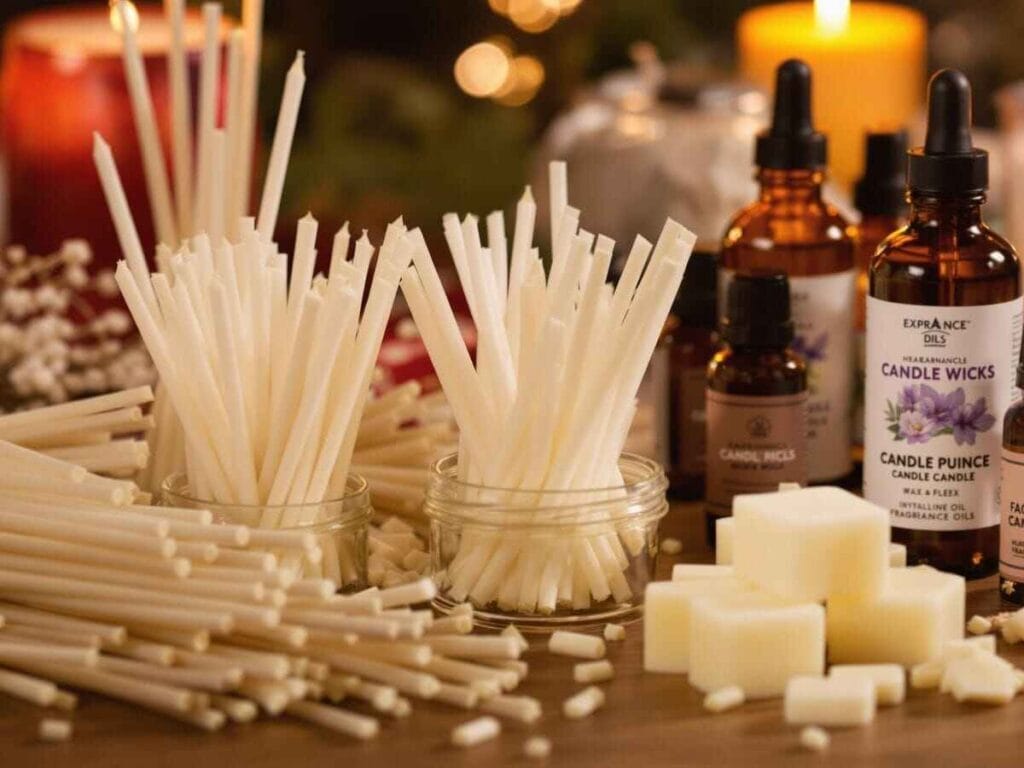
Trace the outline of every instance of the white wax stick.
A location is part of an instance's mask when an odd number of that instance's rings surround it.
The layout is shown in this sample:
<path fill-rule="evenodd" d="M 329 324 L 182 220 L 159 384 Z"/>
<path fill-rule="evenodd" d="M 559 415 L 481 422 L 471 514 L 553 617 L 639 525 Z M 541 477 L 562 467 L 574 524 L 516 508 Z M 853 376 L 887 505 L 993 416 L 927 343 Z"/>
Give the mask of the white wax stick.
<path fill-rule="evenodd" d="M 154 556 L 137 555 L 97 546 L 78 544 L 64 541 L 27 536 L 2 530 L 0 534 L 0 551 L 31 556 L 43 556 L 56 561 L 66 560 L 121 568 L 141 573 L 153 573 L 170 575 L 176 578 L 183 578 L 189 574 L 191 567 L 188 561 L 181 558 L 164 558 L 158 555 Z"/>
<path fill-rule="evenodd" d="M 175 544 L 172 540 L 142 535 L 100 527 L 68 522 L 58 522 L 34 515 L 24 515 L 0 509 L 0 523 L 3 527 L 3 532 L 81 543 L 88 543 L 137 554 L 150 554 L 157 557 L 170 558 L 175 554 Z"/>
<path fill-rule="evenodd" d="M 277 220 L 284 183 L 288 160 L 291 150 L 305 79 L 303 64 L 303 52 L 299 51 L 294 62 L 287 75 L 265 179 L 257 221 L 257 229 L 262 239 L 269 243 L 272 239 Z"/>
<path fill-rule="evenodd" d="M 115 277 L 131 313 L 142 336 L 173 402 L 175 411 L 179 414 L 189 445 L 201 456 L 205 473 L 211 482 L 218 499 L 230 502 L 232 494 L 219 459 L 207 441 L 199 420 L 193 415 L 191 402 L 176 375 L 177 371 L 163 334 L 145 303 L 136 282 L 126 266 L 122 261 L 115 272 Z"/>
<path fill-rule="evenodd" d="M 595 686 L 589 686 L 563 702 L 563 713 L 565 717 L 572 719 L 581 719 L 590 715 L 605 703 L 605 694 L 601 689 Z"/>
<path fill-rule="evenodd" d="M 529 724 L 536 722 L 542 715 L 541 703 L 533 697 L 522 696 L 499 695 L 484 699 L 480 706 L 482 710 L 491 714 L 513 719 Z"/>
<path fill-rule="evenodd" d="M 549 165 L 549 178 L 550 212 L 549 225 L 551 232 L 551 241 L 552 255 L 556 252 L 560 235 L 560 229 L 563 215 L 568 205 L 567 172 L 567 164 L 563 161 L 552 161 Z"/>
<path fill-rule="evenodd" d="M 415 238 L 403 238 L 388 254 L 382 244 L 382 256 L 377 267 L 359 329 L 352 365 L 353 379 L 335 406 L 334 418 L 328 421 L 325 436 L 307 494 L 307 502 L 322 499 L 332 475 L 341 462 L 341 476 L 347 474 L 360 413 L 368 391 L 374 365 L 377 358 L 397 291 L 399 278 L 411 261 Z"/>
<path fill-rule="evenodd" d="M 204 28 L 204 45 L 200 62 L 199 91 L 199 105 L 196 131 L 197 135 L 197 153 L 196 186 L 194 197 L 193 227 L 198 232 L 207 232 L 209 225 L 210 189 L 208 185 L 213 171 L 211 152 L 216 121 L 216 112 L 218 92 L 218 82 L 221 70 L 220 55 L 221 4 L 207 2 L 202 5 Z"/>
<path fill-rule="evenodd" d="M 86 469 L 57 457 L 24 448 L 13 443 L 0 439 L 0 459 L 11 464 L 20 464 L 41 474 L 55 477 L 61 480 L 73 482 L 82 482 L 88 473 Z"/>
<path fill-rule="evenodd" d="M 99 693 L 167 713 L 172 712 L 185 713 L 193 707 L 195 696 L 191 691 L 158 683 L 136 681 L 128 677 L 100 670 L 42 661 L 18 663 L 20 668 L 55 681 L 86 690 Z"/>
<path fill-rule="evenodd" d="M 470 636 L 444 635 L 442 636 L 429 636 L 424 640 L 436 653 L 461 659 L 518 659 L 522 651 L 519 642 L 514 638 L 499 636 Z"/>
<path fill-rule="evenodd" d="M 25 626 L 89 634 L 97 637 L 111 645 L 122 645 L 126 638 L 125 627 L 116 625 L 79 619 L 5 602 L 0 602 L 0 614 L 7 620 Z"/>
<path fill-rule="evenodd" d="M 245 31 L 236 27 L 231 33 L 228 40 L 227 63 L 227 88 L 224 125 L 226 151 L 223 173 L 220 183 L 223 190 L 222 201 L 226 235 L 234 241 L 241 235 L 238 229 L 239 219 L 242 214 L 242 203 L 236 198 L 240 191 L 233 182 L 233 170 L 235 166 L 244 163 L 251 163 L 251 159 L 242 157 L 238 154 L 242 148 L 242 134 L 244 127 L 244 101 L 243 90 Z"/>
<path fill-rule="evenodd" d="M 346 263 L 350 242 L 349 223 L 345 222 L 334 237 L 328 275 L 328 279 L 333 281 L 340 270 L 342 264 Z"/>
<path fill-rule="evenodd" d="M 174 246 L 177 242 L 177 236 L 169 183 L 144 65 L 137 38 L 137 32 L 129 18 L 128 3 L 120 0 L 116 9 L 120 16 L 123 47 L 123 59 L 136 130 L 139 140 L 149 199 L 153 214 L 155 231 L 159 241 Z"/>
<path fill-rule="evenodd" d="M 577 235 L 580 211 L 571 207 L 566 207 L 558 227 L 559 237 L 554 247 L 548 281 L 549 288 L 559 285 L 567 268 L 572 244 Z"/>
<path fill-rule="evenodd" d="M 455 746 L 464 747 L 472 747 L 495 738 L 501 733 L 501 727 L 499 721 L 492 717 L 480 717 L 462 724 L 454 728 L 451 733 L 451 741 Z"/>
<path fill-rule="evenodd" d="M 306 701 L 292 701 L 286 706 L 285 711 L 294 716 L 336 731 L 364 740 L 376 737 L 379 732 L 379 723 L 376 719 L 333 707 Z"/>
<path fill-rule="evenodd" d="M 612 310 L 612 322 L 614 328 L 621 324 L 630 305 L 652 249 L 652 244 L 641 236 L 637 235 L 617 284 L 613 297 Z"/>
<path fill-rule="evenodd" d="M 239 369 L 232 361 L 221 368 L 221 372 L 226 375 L 223 385 L 225 389 L 225 402 L 231 427 L 231 450 L 234 484 L 238 490 L 240 503 L 252 505 L 260 503 L 252 438 L 245 412 L 245 403 Z M 223 286 L 216 282 L 211 287 L 211 298 L 216 336 L 221 360 L 230 361 L 237 360 L 236 336 L 238 332 L 231 327 L 232 318 Z"/>
<path fill-rule="evenodd" d="M 191 137 L 192 111 L 184 38 L 184 0 L 164 0 L 165 13 L 170 27 L 170 44 L 167 54 L 167 64 L 170 86 L 174 195 L 177 212 L 177 229 L 182 238 L 192 233 L 192 141 Z"/>
<path fill-rule="evenodd" d="M 12 638 L 8 640 L 6 634 L 0 637 L 0 664 L 8 664 L 16 666 L 23 662 L 51 661 L 57 663 L 79 665 L 89 667 L 95 667 L 99 658 L 98 651 L 94 648 L 81 648 L 52 644 L 45 644 L 33 641 L 23 643 Z"/>
<path fill-rule="evenodd" d="M 508 285 L 508 272 L 509 268 L 507 244 L 504 216 L 501 211 L 493 211 L 486 219 L 488 238 L 488 247 L 492 261 L 492 272 L 494 276 L 498 305 L 502 314 L 507 301 Z"/>
<path fill-rule="evenodd" d="M 154 397 L 152 388 L 147 385 L 134 388 L 31 410 L 13 413 L 0 416 L 0 430 L 32 424 L 45 424 L 73 417 L 84 416 L 143 405 L 152 401 Z"/>
<path fill-rule="evenodd" d="M 226 156 L 227 152 L 225 131 L 219 129 L 213 129 L 209 139 L 207 171 L 208 175 L 203 185 L 208 189 L 206 202 L 207 214 L 207 231 L 212 243 L 221 243 L 226 233 L 225 222 L 225 201 L 224 178 L 227 166 Z"/>
<path fill-rule="evenodd" d="M 476 295 L 476 286 L 473 280 L 463 239 L 463 230 L 457 214 L 449 213 L 442 217 L 444 232 L 451 256 L 471 314 L 475 323 L 479 324 L 478 314 L 482 309 L 480 302 L 484 299 Z"/>
<path fill-rule="evenodd" d="M 604 640 L 600 637 L 579 633 L 559 630 L 553 633 L 549 639 L 548 648 L 550 653 L 592 659 L 599 659 L 604 657 L 606 648 Z"/>
<path fill-rule="evenodd" d="M 149 281 L 149 270 L 139 237 L 115 163 L 110 146 L 98 132 L 94 132 L 93 160 L 99 174 L 104 194 L 115 228 L 122 253 L 131 271 L 140 287 L 142 297 L 151 308 L 155 308 L 155 300 Z"/>
<path fill-rule="evenodd" d="M 239 162 L 234 165 L 233 170 L 232 184 L 235 190 L 234 197 L 240 207 L 235 216 L 241 216 L 249 211 L 250 197 L 251 170 L 253 163 L 253 151 L 256 127 L 256 118 L 263 17 L 263 0 L 242 0 L 242 23 L 245 34 L 245 52 L 242 91 L 243 97 L 241 139 L 241 146 L 238 154 Z"/>
<path fill-rule="evenodd" d="M 48 707 L 53 705 L 57 697 L 58 690 L 55 684 L 47 680 L 7 670 L 0 670 L 0 692 L 21 699 L 37 706 Z"/>
<path fill-rule="evenodd" d="M 536 211 L 536 207 L 530 187 L 526 186 L 522 197 L 517 204 L 515 226 L 509 276 L 507 307 L 505 318 L 511 354 L 517 367 L 520 355 L 521 326 L 522 320 L 521 290 L 527 274 L 528 260 L 532 243 Z"/>

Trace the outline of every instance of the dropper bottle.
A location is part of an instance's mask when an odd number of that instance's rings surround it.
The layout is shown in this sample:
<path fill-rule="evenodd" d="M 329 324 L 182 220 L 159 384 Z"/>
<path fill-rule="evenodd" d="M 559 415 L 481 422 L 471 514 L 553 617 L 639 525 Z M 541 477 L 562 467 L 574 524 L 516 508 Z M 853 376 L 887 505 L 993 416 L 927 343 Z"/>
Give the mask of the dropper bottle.
<path fill-rule="evenodd" d="M 908 139 L 905 131 L 867 133 L 865 140 L 865 173 L 854 186 L 854 204 L 861 216 L 857 229 L 856 262 L 857 270 L 855 320 L 856 375 L 853 414 L 853 454 L 856 462 L 863 462 L 866 306 L 871 261 L 879 244 L 893 232 L 905 224 L 908 207 L 905 188 Z"/>
<path fill-rule="evenodd" d="M 997 571 L 999 536 L 999 470 L 1003 415 L 1019 395 L 1014 385 L 1021 330 L 1019 263 L 1012 245 L 985 225 L 981 210 L 988 184 L 988 154 L 973 146 L 971 134 L 971 86 L 965 75 L 952 69 L 936 73 L 929 83 L 927 136 L 924 146 L 908 152 L 909 223 L 882 242 L 872 263 L 867 308 L 867 372 L 864 492 L 867 499 L 890 509 L 894 540 L 907 545 L 909 563 L 925 563 L 975 579 Z"/>
<path fill-rule="evenodd" d="M 778 67 L 772 125 L 757 137 L 755 155 L 760 192 L 759 198 L 739 212 L 728 225 L 722 246 L 719 285 L 720 306 L 725 306 L 725 287 L 736 274 L 783 273 L 789 280 L 796 335 L 793 348 L 807 361 L 810 398 L 807 407 L 808 467 L 810 482 L 838 482 L 848 477 L 852 472 L 851 441 L 852 384 L 854 379 L 853 314 L 855 297 L 854 230 L 833 205 L 823 200 L 822 187 L 826 172 L 827 138 L 814 129 L 811 113 L 811 70 L 805 62 L 792 58 Z"/>

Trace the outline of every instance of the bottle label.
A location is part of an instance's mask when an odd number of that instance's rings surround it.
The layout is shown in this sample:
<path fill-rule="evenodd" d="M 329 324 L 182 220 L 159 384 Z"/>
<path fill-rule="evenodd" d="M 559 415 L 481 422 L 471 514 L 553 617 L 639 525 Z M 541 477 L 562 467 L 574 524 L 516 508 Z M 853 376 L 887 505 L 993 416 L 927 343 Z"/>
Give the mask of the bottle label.
<path fill-rule="evenodd" d="M 734 495 L 774 491 L 781 482 L 807 483 L 806 411 L 808 400 L 807 393 L 777 396 L 757 396 L 725 394 L 708 389 L 706 393 L 707 442 L 706 449 L 707 497 L 709 504 L 729 509 Z"/>
<path fill-rule="evenodd" d="M 899 528 L 942 531 L 978 529 L 999 524 L 998 494 L 1002 417 L 1017 396 L 1014 373 L 1020 347 L 1021 309 L 1020 299 L 993 305 L 958 307 L 919 306 L 867 298 L 868 335 L 864 493 L 869 500 L 890 509 L 892 525 Z"/>
<path fill-rule="evenodd" d="M 678 444 L 677 467 L 682 474 L 694 476 L 704 475 L 705 469 L 706 433 L 706 413 L 705 392 L 707 377 L 707 368 L 690 366 L 682 369 L 678 374 L 676 397 L 674 411 L 677 424 L 676 433 Z"/>
<path fill-rule="evenodd" d="M 1000 575 L 1005 579 L 1024 584 L 1024 453 L 1018 453 L 1004 448 L 1002 452 L 1000 497 L 1001 519 L 1000 542 Z"/>
<path fill-rule="evenodd" d="M 854 342 L 853 315 L 855 296 L 856 270 L 852 269 L 844 272 L 818 276 L 790 276 L 792 312 L 796 333 L 792 349 L 803 357 L 807 366 L 809 395 L 807 411 L 808 446 L 808 473 L 810 482 L 836 480 L 852 472 L 851 443 L 852 396 L 854 377 Z"/>

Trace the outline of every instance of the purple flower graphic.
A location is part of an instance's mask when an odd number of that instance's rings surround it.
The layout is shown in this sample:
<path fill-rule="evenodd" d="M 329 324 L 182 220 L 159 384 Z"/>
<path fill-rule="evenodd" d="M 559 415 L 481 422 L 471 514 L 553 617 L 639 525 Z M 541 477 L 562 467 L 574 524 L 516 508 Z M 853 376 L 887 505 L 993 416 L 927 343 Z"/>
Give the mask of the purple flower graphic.
<path fill-rule="evenodd" d="M 820 362 L 826 359 L 826 350 L 828 342 L 828 335 L 826 331 L 817 336 L 813 341 L 802 335 L 797 335 L 792 342 L 792 348 L 798 354 L 809 364 L 816 362 Z"/>
<path fill-rule="evenodd" d="M 994 415 L 987 412 L 986 398 L 982 397 L 970 405 L 960 405 L 954 414 L 951 425 L 953 435 L 957 445 L 974 445 L 977 433 L 984 432 L 990 429 L 995 423 Z"/>
<path fill-rule="evenodd" d="M 933 422 L 920 412 L 916 411 L 904 411 L 899 418 L 899 436 L 907 440 L 908 444 L 922 443 L 927 442 L 931 436 L 935 426 Z"/>
<path fill-rule="evenodd" d="M 895 401 L 887 401 L 885 418 L 894 440 L 906 440 L 908 444 L 921 444 L 941 435 L 952 435 L 957 445 L 974 445 L 977 434 L 985 432 L 992 428 L 997 419 L 988 411 L 986 398 L 982 397 L 972 403 L 967 403 L 964 388 L 957 388 L 946 395 L 927 385 L 905 385 L 897 394 Z"/>
<path fill-rule="evenodd" d="M 951 427 L 953 423 L 954 416 L 958 410 L 965 403 L 965 395 L 962 388 L 958 388 L 948 395 L 943 395 L 927 385 L 921 385 L 920 399 L 916 409 L 934 423 L 937 429 Z"/>
<path fill-rule="evenodd" d="M 900 392 L 897 397 L 897 404 L 900 409 L 905 410 L 915 410 L 921 397 L 921 389 L 919 385 L 906 385 Z"/>

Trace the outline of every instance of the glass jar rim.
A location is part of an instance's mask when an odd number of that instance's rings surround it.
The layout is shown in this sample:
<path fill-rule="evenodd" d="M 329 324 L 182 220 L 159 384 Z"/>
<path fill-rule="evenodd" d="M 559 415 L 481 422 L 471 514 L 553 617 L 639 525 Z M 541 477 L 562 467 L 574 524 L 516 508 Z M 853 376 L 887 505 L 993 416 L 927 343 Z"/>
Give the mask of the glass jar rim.
<path fill-rule="evenodd" d="M 589 489 L 554 490 L 492 487 L 458 480 L 454 475 L 458 465 L 457 453 L 443 457 L 432 465 L 424 505 L 424 512 L 431 518 L 461 518 L 465 521 L 485 526 L 539 528 L 550 526 L 604 524 L 653 516 L 660 517 L 666 513 L 668 506 L 665 494 L 668 487 L 668 481 L 661 464 L 651 459 L 631 453 L 622 453 L 619 465 L 637 468 L 640 477 L 622 484 Z M 545 513 L 543 519 L 536 518 L 537 511 Z M 522 513 L 525 519 L 508 518 Z M 500 499 L 502 495 L 516 500 Z"/>
<path fill-rule="evenodd" d="M 175 472 L 165 478 L 161 485 L 161 501 L 174 503 L 175 499 L 183 501 L 187 505 L 208 510 L 215 513 L 231 510 L 254 513 L 265 510 L 320 510 L 325 508 L 338 507 L 337 513 L 310 523 L 305 523 L 285 527 L 280 530 L 290 528 L 302 529 L 350 518 L 352 522 L 361 522 L 372 515 L 368 481 L 356 473 L 349 473 L 346 479 L 346 491 L 343 496 L 326 499 L 322 501 L 272 505 L 264 504 L 226 503 L 198 497 L 192 493 L 185 472 Z"/>

